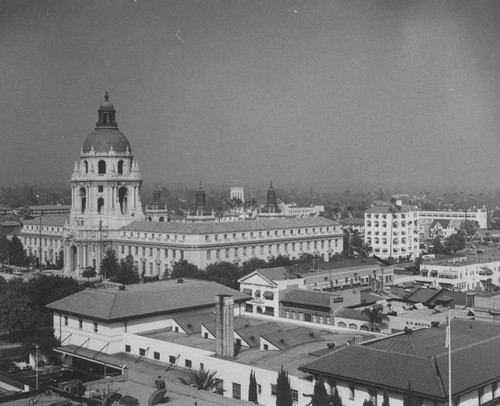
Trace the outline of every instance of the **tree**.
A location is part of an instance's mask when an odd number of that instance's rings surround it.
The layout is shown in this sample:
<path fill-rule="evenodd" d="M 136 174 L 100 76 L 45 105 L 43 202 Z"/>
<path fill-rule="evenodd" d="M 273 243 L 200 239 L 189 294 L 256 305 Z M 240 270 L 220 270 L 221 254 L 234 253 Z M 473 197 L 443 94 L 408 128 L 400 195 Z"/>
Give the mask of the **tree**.
<path fill-rule="evenodd" d="M 415 406 L 417 405 L 417 401 L 413 391 L 410 380 L 408 383 L 408 387 L 406 391 L 403 396 L 403 406 Z"/>
<path fill-rule="evenodd" d="M 204 274 L 200 271 L 196 265 L 189 263 L 186 259 L 181 259 L 173 264 L 171 275 L 171 277 L 175 279 L 180 278 L 204 279 Z"/>
<path fill-rule="evenodd" d="M 116 253 L 113 249 L 108 249 L 105 254 L 104 258 L 101 262 L 100 271 L 100 275 L 103 275 L 105 279 L 112 279 L 117 275 L 120 270 L 120 265 L 117 258 Z"/>
<path fill-rule="evenodd" d="M 8 262 L 9 258 L 10 250 L 10 241 L 6 238 L 5 234 L 1 235 L 0 236 L 0 261 L 1 263 Z"/>
<path fill-rule="evenodd" d="M 244 262 L 241 265 L 241 270 L 242 276 L 247 275 L 256 270 L 257 269 L 261 269 L 269 267 L 265 260 L 258 258 L 254 257 Z"/>
<path fill-rule="evenodd" d="M 369 322 L 369 327 L 370 331 L 375 332 L 380 331 L 380 328 L 384 328 L 388 326 L 387 322 L 390 318 L 385 314 L 383 312 L 383 306 L 371 306 L 363 309 L 362 314 L 368 316 Z"/>
<path fill-rule="evenodd" d="M 334 393 L 332 399 L 332 406 L 343 406 L 341 397 L 339 395 L 338 390 L 335 386 Z"/>
<path fill-rule="evenodd" d="M 463 236 L 459 234 L 453 234 L 447 238 L 445 245 L 446 249 L 455 253 L 460 250 L 464 249 L 466 245 L 466 244 L 465 240 Z"/>
<path fill-rule="evenodd" d="M 279 255 L 276 257 L 271 259 L 268 263 L 268 267 L 272 268 L 273 267 L 282 267 L 290 265 L 292 265 L 292 261 L 287 257 L 281 256 L 283 255 Z"/>
<path fill-rule="evenodd" d="M 364 243 L 359 249 L 360 254 L 364 257 L 368 257 L 369 255 L 373 250 L 373 249 L 369 243 Z"/>
<path fill-rule="evenodd" d="M 84 269 L 81 275 L 83 277 L 87 277 L 89 282 L 91 277 L 95 277 L 97 275 L 96 270 L 92 267 L 86 267 L 88 268 Z"/>
<path fill-rule="evenodd" d="M 384 389 L 383 395 L 383 399 L 382 406 L 390 406 L 389 399 L 389 397 L 386 389 Z"/>
<path fill-rule="evenodd" d="M 23 244 L 15 234 L 11 240 L 9 250 L 10 264 L 17 266 L 23 266 L 26 264 Z"/>
<path fill-rule="evenodd" d="M 353 231 L 350 235 L 350 243 L 351 249 L 355 249 L 355 250 L 359 251 L 363 244 L 363 240 L 359 233 L 357 231 Z"/>
<path fill-rule="evenodd" d="M 479 229 L 479 222 L 470 220 L 466 220 L 461 223 L 459 230 L 462 234 L 464 234 L 469 237 L 473 237 L 478 229 Z"/>
<path fill-rule="evenodd" d="M 276 406 L 292 406 L 293 404 L 290 382 L 287 372 L 283 368 L 281 365 L 281 369 L 278 373 L 276 391 Z"/>
<path fill-rule="evenodd" d="M 255 372 L 252 370 L 250 374 L 250 378 L 248 396 L 248 401 L 251 402 L 258 404 L 258 401 L 257 384 L 255 376 Z"/>
<path fill-rule="evenodd" d="M 197 389 L 209 391 L 210 390 L 214 391 L 219 383 L 219 379 L 215 378 L 217 371 L 213 371 L 202 369 L 197 370 L 190 370 L 189 378 L 178 378 L 183 384 L 188 385 Z"/>
<path fill-rule="evenodd" d="M 441 244 L 440 238 L 437 236 L 436 236 L 433 241 L 432 246 L 433 244 L 433 250 L 432 248 L 433 253 L 440 254 L 448 254 L 449 252 L 447 248 Z"/>
<path fill-rule="evenodd" d="M 120 261 L 120 268 L 117 274 L 111 280 L 114 282 L 124 284 L 131 284 L 139 282 L 140 280 L 139 274 L 132 255 L 128 255 L 128 256 Z"/>
<path fill-rule="evenodd" d="M 207 266 L 205 271 L 207 279 L 235 289 L 239 289 L 239 283 L 237 282 L 241 275 L 241 269 L 236 265 L 230 262 L 224 261 L 211 264 Z"/>
<path fill-rule="evenodd" d="M 323 376 L 319 375 L 315 383 L 314 388 L 314 393 L 313 393 L 311 405 L 314 406 L 329 406 L 329 397 L 325 388 Z"/>

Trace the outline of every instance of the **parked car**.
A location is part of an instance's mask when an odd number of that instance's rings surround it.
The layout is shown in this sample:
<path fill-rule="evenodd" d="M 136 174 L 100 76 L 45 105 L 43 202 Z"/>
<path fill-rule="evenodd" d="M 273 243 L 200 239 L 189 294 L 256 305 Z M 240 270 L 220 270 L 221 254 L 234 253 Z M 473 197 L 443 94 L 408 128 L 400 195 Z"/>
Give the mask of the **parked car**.
<path fill-rule="evenodd" d="M 19 371 L 19 369 L 15 364 L 14 362 L 7 360 L 3 360 L 1 361 L 0 362 L 0 370 L 6 372 L 10 373 L 14 373 Z"/>

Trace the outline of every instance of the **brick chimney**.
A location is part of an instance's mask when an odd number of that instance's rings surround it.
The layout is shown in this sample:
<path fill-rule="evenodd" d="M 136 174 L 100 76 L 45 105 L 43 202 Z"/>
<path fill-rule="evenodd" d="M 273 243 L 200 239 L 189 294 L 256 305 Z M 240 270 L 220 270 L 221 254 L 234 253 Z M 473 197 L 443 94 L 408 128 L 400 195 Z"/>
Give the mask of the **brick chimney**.
<path fill-rule="evenodd" d="M 230 295 L 221 294 L 215 296 L 216 317 L 216 355 L 223 358 L 230 358 L 234 357 L 234 298 Z"/>

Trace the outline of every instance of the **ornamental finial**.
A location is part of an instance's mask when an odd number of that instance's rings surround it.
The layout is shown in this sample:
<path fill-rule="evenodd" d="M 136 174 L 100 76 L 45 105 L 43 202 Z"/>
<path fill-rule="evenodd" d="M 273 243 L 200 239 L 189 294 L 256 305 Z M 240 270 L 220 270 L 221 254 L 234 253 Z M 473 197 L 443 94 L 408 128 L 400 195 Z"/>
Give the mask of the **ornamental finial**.
<path fill-rule="evenodd" d="M 105 100 L 108 101 L 109 97 L 108 91 L 106 91 L 105 94 Z"/>

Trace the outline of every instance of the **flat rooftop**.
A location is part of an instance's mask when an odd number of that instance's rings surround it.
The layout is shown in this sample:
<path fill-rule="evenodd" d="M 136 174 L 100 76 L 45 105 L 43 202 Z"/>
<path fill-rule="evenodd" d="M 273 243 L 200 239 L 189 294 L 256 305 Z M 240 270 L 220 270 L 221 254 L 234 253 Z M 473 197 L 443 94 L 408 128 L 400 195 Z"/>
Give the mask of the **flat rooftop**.
<path fill-rule="evenodd" d="M 277 370 L 282 366 L 295 376 L 300 376 L 303 374 L 296 369 L 301 365 L 317 359 L 317 356 L 313 356 L 308 354 L 318 351 L 327 349 L 327 344 L 334 343 L 336 348 L 346 345 L 348 340 L 363 333 L 358 331 L 336 332 L 321 328 L 321 324 L 316 328 L 308 326 L 306 327 L 324 340 L 298 345 L 286 350 L 262 351 L 258 348 L 254 348 L 242 347 L 237 357 L 229 361 L 273 370 Z M 207 351 L 215 352 L 215 340 L 211 339 L 206 339 L 197 334 L 192 334 L 188 336 L 181 333 L 173 332 L 171 328 L 167 328 L 138 334 L 139 335 L 153 339 L 191 347 Z M 290 324 L 283 322 L 272 320 L 284 330 L 292 330 L 296 328 L 297 324 Z M 270 321 L 251 318 L 252 325 L 264 324 Z"/>

